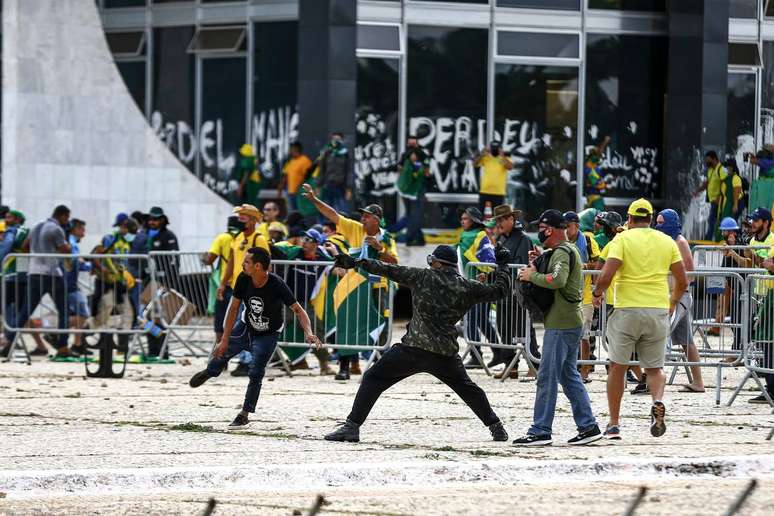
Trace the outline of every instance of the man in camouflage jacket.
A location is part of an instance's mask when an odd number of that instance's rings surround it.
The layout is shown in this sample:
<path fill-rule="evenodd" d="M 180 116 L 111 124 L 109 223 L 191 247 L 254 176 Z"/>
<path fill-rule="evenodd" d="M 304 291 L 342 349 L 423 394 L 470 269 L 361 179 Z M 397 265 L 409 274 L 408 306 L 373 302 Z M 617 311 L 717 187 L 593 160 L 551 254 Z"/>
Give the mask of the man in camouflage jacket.
<path fill-rule="evenodd" d="M 473 305 L 485 302 L 493 302 L 510 294 L 511 286 L 507 268 L 508 250 L 497 249 L 498 270 L 493 284 L 486 284 L 460 276 L 457 271 L 457 253 L 451 246 L 441 245 L 426 259 L 431 268 L 421 269 L 389 264 L 377 260 L 365 259 L 357 260 L 347 255 L 336 255 L 336 265 L 347 269 L 357 267 L 372 274 L 383 276 L 411 290 L 413 310 L 412 318 L 400 343 L 394 345 L 365 374 L 346 422 L 333 432 L 325 436 L 325 440 L 359 442 L 359 430 L 379 396 L 392 385 L 415 374 L 423 372 L 431 374 L 453 389 L 491 431 L 494 441 L 506 441 L 508 436 L 500 420 L 493 411 L 484 391 L 470 379 L 458 354 L 457 332 L 455 325 Z M 329 252 L 337 254 L 331 246 Z"/>

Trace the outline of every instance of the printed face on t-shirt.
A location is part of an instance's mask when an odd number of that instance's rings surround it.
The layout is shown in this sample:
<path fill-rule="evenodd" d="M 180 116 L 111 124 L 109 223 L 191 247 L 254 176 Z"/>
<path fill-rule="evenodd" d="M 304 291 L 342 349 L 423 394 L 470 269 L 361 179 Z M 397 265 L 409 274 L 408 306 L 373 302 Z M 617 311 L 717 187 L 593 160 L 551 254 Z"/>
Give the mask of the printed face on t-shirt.
<path fill-rule="evenodd" d="M 257 296 L 249 297 L 247 304 L 248 316 L 248 320 L 253 329 L 258 332 L 264 332 L 269 330 L 270 322 L 268 318 L 263 316 L 264 304 L 263 299 Z"/>

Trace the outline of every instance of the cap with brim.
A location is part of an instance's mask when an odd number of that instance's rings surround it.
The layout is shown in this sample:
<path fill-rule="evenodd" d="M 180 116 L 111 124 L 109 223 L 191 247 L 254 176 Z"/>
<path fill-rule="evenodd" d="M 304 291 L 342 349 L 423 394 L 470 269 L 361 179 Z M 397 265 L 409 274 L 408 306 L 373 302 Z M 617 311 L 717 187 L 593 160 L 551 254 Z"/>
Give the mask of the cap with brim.
<path fill-rule="evenodd" d="M 314 229 L 308 229 L 303 235 L 315 241 L 318 245 L 323 243 L 325 240 L 324 236 L 318 231 Z"/>
<path fill-rule="evenodd" d="M 114 227 L 119 226 L 126 222 L 129 218 L 128 214 L 122 212 L 117 214 L 113 225 Z"/>
<path fill-rule="evenodd" d="M 514 216 L 517 220 L 521 215 L 521 211 L 512 209 L 510 205 L 500 205 L 495 207 L 493 211 L 493 218 L 496 219 L 501 218 L 507 216 Z"/>
<path fill-rule="evenodd" d="M 762 207 L 757 207 L 749 216 L 749 220 L 765 220 L 772 221 L 772 216 L 770 211 Z"/>
<path fill-rule="evenodd" d="M 544 224 L 557 229 L 564 229 L 567 227 L 567 223 L 563 215 L 559 210 L 551 209 L 543 212 L 539 218 L 531 223 L 534 227 L 540 224 Z"/>
<path fill-rule="evenodd" d="M 164 212 L 162 208 L 155 206 L 150 209 L 148 216 L 152 219 L 158 219 L 164 217 Z"/>
<path fill-rule="evenodd" d="M 647 200 L 643 198 L 640 198 L 631 203 L 627 211 L 627 215 L 638 217 L 644 217 L 653 214 L 653 208 L 651 203 Z"/>
<path fill-rule="evenodd" d="M 238 215 L 242 215 L 251 217 L 257 220 L 261 220 L 262 214 L 258 208 L 253 205 L 249 204 L 242 204 L 242 205 L 234 207 L 233 212 Z"/>
<path fill-rule="evenodd" d="M 283 223 L 276 221 L 270 223 L 268 227 L 268 231 L 274 231 L 282 233 L 283 235 L 287 235 L 288 231 L 286 227 Z"/>
<path fill-rule="evenodd" d="M 483 217 L 479 209 L 475 207 L 469 207 L 464 210 L 464 213 L 476 224 L 483 224 Z"/>
<path fill-rule="evenodd" d="M 572 222 L 576 223 L 580 223 L 580 219 L 578 214 L 576 212 L 572 211 L 568 211 L 563 214 L 563 216 L 565 221 L 569 223 Z"/>
<path fill-rule="evenodd" d="M 10 210 L 8 213 L 16 218 L 21 219 L 22 221 L 26 220 L 26 218 L 22 211 L 15 210 Z"/>
<path fill-rule="evenodd" d="M 382 219 L 383 215 L 382 209 L 379 205 L 375 204 L 371 204 L 358 210 L 359 212 L 368 214 L 377 217 L 378 219 Z"/>
<path fill-rule="evenodd" d="M 458 258 L 456 250 L 452 247 L 448 245 L 443 244 L 436 247 L 436 248 L 430 256 L 431 259 L 447 265 L 453 266 L 457 266 L 457 262 Z"/>

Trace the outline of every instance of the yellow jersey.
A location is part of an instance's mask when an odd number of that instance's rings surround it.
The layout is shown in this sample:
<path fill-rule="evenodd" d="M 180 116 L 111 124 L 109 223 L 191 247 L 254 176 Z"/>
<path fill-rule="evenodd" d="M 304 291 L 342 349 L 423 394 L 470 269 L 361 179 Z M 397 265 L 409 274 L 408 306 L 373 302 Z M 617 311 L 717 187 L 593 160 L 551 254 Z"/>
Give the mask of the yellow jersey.
<path fill-rule="evenodd" d="M 479 192 L 485 194 L 502 196 L 506 195 L 506 189 L 508 173 L 505 163 L 510 163 L 509 159 L 503 156 L 495 157 L 490 154 L 486 154 L 478 159 L 475 164 L 476 167 L 481 167 L 480 187 Z"/>
<path fill-rule="evenodd" d="M 230 285 L 232 289 L 234 288 L 238 277 L 242 270 L 242 263 L 247 252 L 250 248 L 257 247 L 263 248 L 270 253 L 268 242 L 257 230 L 247 237 L 244 231 L 238 234 L 233 240 L 231 246 L 231 256 L 230 261 L 234 262 Z"/>
<path fill-rule="evenodd" d="M 231 233 L 226 232 L 218 235 L 213 241 L 208 252 L 218 257 L 219 260 L 218 267 L 220 271 L 219 278 L 219 284 L 221 284 L 225 275 L 227 264 L 231 255 L 231 248 L 234 237 Z"/>

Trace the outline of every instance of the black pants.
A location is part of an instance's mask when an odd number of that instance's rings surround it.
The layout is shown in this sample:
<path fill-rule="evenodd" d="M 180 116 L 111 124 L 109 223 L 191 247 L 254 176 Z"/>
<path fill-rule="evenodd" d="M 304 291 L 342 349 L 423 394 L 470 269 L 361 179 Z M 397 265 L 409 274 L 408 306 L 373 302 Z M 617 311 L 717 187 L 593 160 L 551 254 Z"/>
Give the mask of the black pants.
<path fill-rule="evenodd" d="M 493 411 L 484 391 L 471 380 L 466 371 L 459 355 L 450 357 L 411 347 L 400 344 L 396 344 L 364 374 L 362 382 L 357 393 L 348 419 L 359 425 L 363 424 L 378 398 L 383 392 L 396 383 L 417 373 L 427 373 L 433 375 L 451 388 L 474 412 L 479 419 L 488 426 L 500 420 Z"/>

